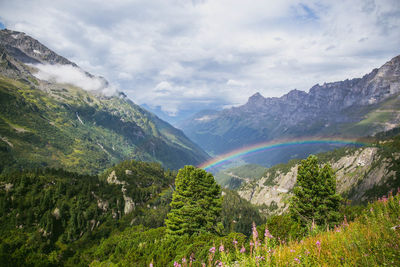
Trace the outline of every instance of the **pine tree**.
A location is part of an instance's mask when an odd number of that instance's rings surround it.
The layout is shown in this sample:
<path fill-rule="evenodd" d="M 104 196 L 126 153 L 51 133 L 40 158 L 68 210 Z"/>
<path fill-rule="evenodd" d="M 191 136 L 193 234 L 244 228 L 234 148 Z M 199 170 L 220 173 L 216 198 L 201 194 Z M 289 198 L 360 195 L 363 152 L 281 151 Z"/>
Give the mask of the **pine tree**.
<path fill-rule="evenodd" d="M 216 229 L 216 225 L 220 217 L 222 203 L 221 190 L 220 186 L 216 183 L 213 176 L 202 169 L 198 169 L 192 166 L 186 166 L 179 170 L 175 183 L 176 188 L 173 194 L 171 205 L 171 209 L 166 220 L 167 232 L 168 236 L 179 236 L 187 234 L 190 235 L 200 232 L 214 232 Z"/>
<path fill-rule="evenodd" d="M 291 200 L 290 207 L 290 213 L 292 217 L 298 221 L 304 226 L 313 222 L 319 225 L 328 225 L 332 226 L 339 223 L 340 218 L 339 209 L 342 198 L 336 192 L 336 179 L 333 171 L 330 165 L 326 164 L 321 169 L 318 164 L 318 160 L 316 156 L 310 155 L 306 160 L 302 160 L 298 168 L 297 179 L 297 184 L 294 189 L 294 194 Z"/>

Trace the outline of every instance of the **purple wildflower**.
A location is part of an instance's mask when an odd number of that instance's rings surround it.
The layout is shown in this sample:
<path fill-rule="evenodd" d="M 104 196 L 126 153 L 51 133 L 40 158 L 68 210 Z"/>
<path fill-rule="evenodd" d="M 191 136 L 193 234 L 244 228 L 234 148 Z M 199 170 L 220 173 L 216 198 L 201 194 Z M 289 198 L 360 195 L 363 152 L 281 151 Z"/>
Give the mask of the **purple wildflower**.
<path fill-rule="evenodd" d="M 240 248 L 240 253 L 244 253 L 246 250 L 244 246 L 242 246 L 241 250 Z"/>
<path fill-rule="evenodd" d="M 224 251 L 224 247 L 222 243 L 221 244 L 219 248 L 219 251 L 222 252 Z"/>
<path fill-rule="evenodd" d="M 209 252 L 213 254 L 214 254 L 216 250 L 215 247 L 213 247 L 209 249 Z"/>
<path fill-rule="evenodd" d="M 258 232 L 257 231 L 255 222 L 253 222 L 252 227 L 253 240 L 257 240 L 258 236 Z"/>
<path fill-rule="evenodd" d="M 321 246 L 321 242 L 318 240 L 317 239 L 316 244 L 319 248 Z"/>
<path fill-rule="evenodd" d="M 237 240 L 233 240 L 233 244 L 236 245 L 237 245 L 238 241 Z"/>
<path fill-rule="evenodd" d="M 149 267 L 153 267 L 153 263 L 151 263 L 150 262 Z"/>
<path fill-rule="evenodd" d="M 265 230 L 264 236 L 267 238 L 271 238 L 270 239 L 274 238 L 270 233 L 267 227 Z"/>
<path fill-rule="evenodd" d="M 300 263 L 300 260 L 298 258 L 294 258 L 294 260 L 298 263 Z"/>

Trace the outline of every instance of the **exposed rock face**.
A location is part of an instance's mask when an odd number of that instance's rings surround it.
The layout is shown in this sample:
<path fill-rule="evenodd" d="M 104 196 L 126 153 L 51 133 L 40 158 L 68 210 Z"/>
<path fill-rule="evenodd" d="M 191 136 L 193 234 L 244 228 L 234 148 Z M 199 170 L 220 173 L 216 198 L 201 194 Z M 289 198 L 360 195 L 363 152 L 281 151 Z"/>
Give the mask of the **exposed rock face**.
<path fill-rule="evenodd" d="M 16 59 L 24 63 L 29 63 L 33 64 L 37 63 L 48 64 L 67 64 L 77 66 L 76 64 L 57 54 L 36 40 L 22 32 L 18 32 L 5 29 L 0 31 L 0 43 L 8 52 L 11 55 Z"/>
<path fill-rule="evenodd" d="M 361 78 L 312 86 L 308 93 L 297 90 L 293 90 L 279 98 L 264 98 L 259 92 L 250 97 L 247 103 L 241 106 L 228 109 L 213 113 L 205 119 L 204 113 L 200 113 L 185 121 L 180 126 L 188 136 L 208 152 L 219 154 L 249 145 L 276 139 L 316 136 L 339 136 L 356 137 L 368 135 L 394 127 L 400 123 L 399 113 L 400 101 L 400 56 L 397 56 L 379 68 Z M 365 122 L 368 127 L 360 128 L 359 122 L 367 118 L 369 113 L 376 110 L 378 116 L 371 116 L 369 121 Z M 386 102 L 390 100 L 390 105 Z"/>
<path fill-rule="evenodd" d="M 336 173 L 337 192 L 355 201 L 363 201 L 367 199 L 366 192 L 375 186 L 384 184 L 390 178 L 394 177 L 397 174 L 389 168 L 393 160 L 397 160 L 398 156 L 394 154 L 392 158 L 383 158 L 377 147 L 367 147 L 365 148 L 360 148 L 342 157 L 338 160 L 332 160 L 329 162 Z M 286 210 L 287 206 L 285 202 L 290 196 L 296 182 L 298 163 L 290 168 L 290 170 L 286 172 L 278 169 L 275 173 L 267 172 L 265 177 L 253 182 L 245 184 L 242 188 L 238 190 L 239 195 L 254 204 L 259 205 L 265 204 L 268 207 L 265 213 L 280 213 Z M 279 207 L 272 209 L 271 206 L 276 204 Z M 353 193 L 349 195 L 352 190 Z"/>
<path fill-rule="evenodd" d="M 123 195 L 125 203 L 124 208 L 124 214 L 128 214 L 132 212 L 133 211 L 135 207 L 135 203 L 133 201 L 131 197 L 127 197 L 125 194 Z"/>
<path fill-rule="evenodd" d="M 59 208 L 55 208 L 52 213 L 53 215 L 57 220 L 60 219 L 60 212 Z"/>
<path fill-rule="evenodd" d="M 107 178 L 107 183 L 111 184 L 115 184 L 122 185 L 121 190 L 123 194 L 124 202 L 124 213 L 127 214 L 131 213 L 134 209 L 135 208 L 135 204 L 132 198 L 126 195 L 126 190 L 127 192 L 125 185 L 129 185 L 128 184 L 126 181 L 122 181 L 118 180 L 114 169 Z M 132 174 L 132 171 L 128 170 L 124 170 L 127 175 Z M 107 206 L 108 208 L 108 204 L 107 202 Z"/>
<path fill-rule="evenodd" d="M 124 185 L 127 183 L 124 181 L 119 181 L 116 175 L 115 170 L 113 170 L 110 174 L 107 179 L 107 183 L 112 184 L 120 184 Z"/>

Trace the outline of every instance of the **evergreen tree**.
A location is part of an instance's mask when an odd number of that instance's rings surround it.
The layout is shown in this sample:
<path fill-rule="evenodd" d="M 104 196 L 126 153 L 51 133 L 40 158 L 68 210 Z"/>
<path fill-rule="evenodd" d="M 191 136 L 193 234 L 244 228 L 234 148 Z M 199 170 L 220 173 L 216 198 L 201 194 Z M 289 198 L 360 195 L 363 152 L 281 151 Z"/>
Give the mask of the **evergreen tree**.
<path fill-rule="evenodd" d="M 195 233 L 204 232 L 214 232 L 216 229 L 216 225 L 220 217 L 222 203 L 221 190 L 220 186 L 216 183 L 213 176 L 202 169 L 198 169 L 192 166 L 186 166 L 179 170 L 175 183 L 176 188 L 173 194 L 171 205 L 171 209 L 166 220 L 167 232 L 169 236 L 191 235 Z"/>
<path fill-rule="evenodd" d="M 298 221 L 304 226 L 313 222 L 319 225 L 327 224 L 331 226 L 337 224 L 340 219 L 339 209 L 341 201 L 341 197 L 336 192 L 336 179 L 333 171 L 330 165 L 326 164 L 321 169 L 318 164 L 318 160 L 316 156 L 310 155 L 306 160 L 302 160 L 298 168 L 297 179 L 297 184 L 294 189 L 294 194 L 291 200 L 290 207 L 291 216 Z"/>

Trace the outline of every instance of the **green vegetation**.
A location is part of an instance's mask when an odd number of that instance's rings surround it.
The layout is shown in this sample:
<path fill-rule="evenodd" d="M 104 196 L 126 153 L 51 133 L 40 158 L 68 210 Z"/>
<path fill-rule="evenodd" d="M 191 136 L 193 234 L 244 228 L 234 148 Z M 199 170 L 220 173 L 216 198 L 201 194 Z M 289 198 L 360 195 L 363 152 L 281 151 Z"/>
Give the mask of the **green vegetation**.
<path fill-rule="evenodd" d="M 223 198 L 221 216 L 225 234 L 232 232 L 242 233 L 248 236 L 251 234 L 251 226 L 254 221 L 258 225 L 265 223 L 265 219 L 261 216 L 259 211 L 260 207 L 255 206 L 248 201 L 240 197 L 237 192 L 225 189 L 223 192 L 224 195 Z"/>
<path fill-rule="evenodd" d="M 0 75 L 0 172 L 7 172 L 16 169 L 29 169 L 46 167 L 57 168 L 62 168 L 85 174 L 95 174 L 123 160 L 130 159 L 158 162 L 169 168 L 177 169 L 188 163 L 195 164 L 201 163 L 208 157 L 202 150 L 192 143 L 179 131 L 128 100 L 114 96 L 109 98 L 95 96 L 88 92 L 70 85 L 51 84 L 46 87 L 37 81 L 33 76 L 29 76 L 30 80 L 35 80 L 36 84 L 26 80 L 17 81 Z M 44 86 L 47 91 L 41 90 Z"/>
<path fill-rule="evenodd" d="M 290 203 L 290 213 L 293 218 L 298 221 L 304 226 L 310 225 L 315 223 L 318 225 L 329 225 L 331 226 L 337 224 L 340 216 L 338 210 L 341 203 L 341 197 L 336 192 L 336 179 L 330 165 L 326 164 L 321 168 L 319 167 L 317 157 L 313 155 L 302 161 L 298 168 L 297 179 L 297 183 L 293 191 L 293 196 Z"/>
<path fill-rule="evenodd" d="M 1 227 L 0 244 L 0 262 L 5 265 L 19 266 L 40 264 L 40 266 L 65 264 L 72 265 L 86 262 L 79 255 L 81 250 L 93 246 L 100 240 L 107 237 L 114 231 L 118 229 L 122 230 L 133 225 L 143 225 L 147 227 L 161 227 L 168 211 L 171 196 L 169 186 L 173 181 L 175 174 L 168 171 L 164 172 L 159 164 L 130 161 L 121 163 L 111 170 L 106 171 L 117 173 L 117 179 L 123 184 L 110 184 L 105 180 L 94 176 L 82 175 L 53 169 L 19 172 L 0 175 L 0 223 Z M 134 210 L 126 211 L 126 197 L 130 197 L 135 203 Z"/>
<path fill-rule="evenodd" d="M 244 183 L 252 180 L 256 180 L 260 178 L 264 175 L 267 170 L 268 169 L 264 167 L 256 164 L 247 164 L 236 167 L 227 169 L 220 171 L 215 175 L 215 179 L 222 187 L 230 189 L 236 189 L 240 187 Z"/>
<path fill-rule="evenodd" d="M 400 237 L 400 221 L 399 217 L 400 211 L 400 195 L 381 198 L 368 206 L 353 222 L 349 222 L 345 219 L 341 224 L 326 230 L 317 230 L 310 232 L 308 237 L 300 240 L 284 241 L 267 228 L 262 232 L 254 227 L 252 238 L 245 243 L 237 242 L 234 249 L 220 251 L 215 253 L 210 249 L 209 256 L 210 260 L 207 266 L 213 266 L 221 262 L 222 266 L 295 266 L 299 265 L 306 266 L 398 266 L 400 262 L 400 249 L 398 241 Z M 229 244 L 223 242 L 219 247 Z"/>
<path fill-rule="evenodd" d="M 215 181 L 213 175 L 201 169 L 198 169 L 192 166 L 186 166 L 179 171 L 175 183 L 176 188 L 173 194 L 171 205 L 171 210 L 168 214 L 168 219 L 166 220 L 167 232 L 170 237 L 186 235 L 190 236 L 196 233 L 212 232 L 211 233 L 221 232 L 216 225 L 220 218 L 222 200 L 221 197 L 221 188 Z"/>

